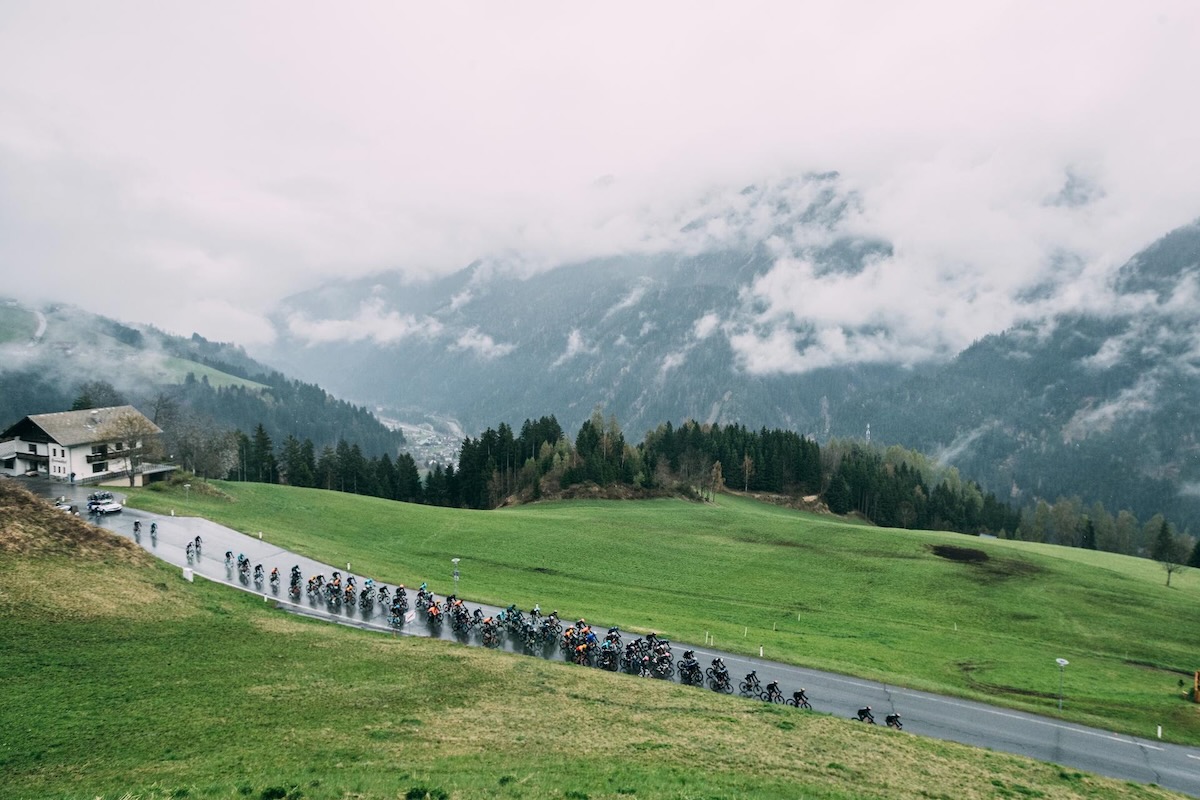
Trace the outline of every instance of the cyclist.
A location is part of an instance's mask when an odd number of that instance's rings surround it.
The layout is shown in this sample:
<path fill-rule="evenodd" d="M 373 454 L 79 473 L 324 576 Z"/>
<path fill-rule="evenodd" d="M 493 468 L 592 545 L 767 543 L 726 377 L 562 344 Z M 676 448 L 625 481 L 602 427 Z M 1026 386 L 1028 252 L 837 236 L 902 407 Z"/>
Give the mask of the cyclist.
<path fill-rule="evenodd" d="M 868 705 L 858 710 L 857 715 L 857 720 L 868 722 L 873 724 L 875 721 L 871 711 L 871 707 Z"/>

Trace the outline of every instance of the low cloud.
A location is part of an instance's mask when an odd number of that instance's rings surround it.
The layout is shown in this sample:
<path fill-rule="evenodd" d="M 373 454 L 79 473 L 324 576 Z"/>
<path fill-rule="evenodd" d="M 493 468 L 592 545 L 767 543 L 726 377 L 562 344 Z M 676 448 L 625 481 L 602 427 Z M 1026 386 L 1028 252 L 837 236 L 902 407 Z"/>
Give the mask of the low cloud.
<path fill-rule="evenodd" d="M 952 465 L 965 454 L 969 452 L 978 439 L 996 428 L 999 423 L 992 421 L 976 428 L 959 434 L 948 444 L 935 453 L 934 457 L 937 462 L 944 465 Z"/>
<path fill-rule="evenodd" d="M 664 356 L 660 365 L 658 375 L 659 380 L 664 379 L 669 372 L 681 366 L 685 363 L 690 352 L 690 348 L 679 351 L 672 352 Z"/>
<path fill-rule="evenodd" d="M 825 327 L 812 332 L 804 332 L 777 325 L 760 331 L 744 330 L 729 334 L 729 342 L 741 367 L 751 375 L 797 374 L 840 364 L 894 362 L 909 364 L 927 357 L 927 351 L 918 345 L 898 341 L 887 331 L 847 331 L 837 326 Z"/>
<path fill-rule="evenodd" d="M 736 335 L 765 342 L 777 355 L 746 360 L 793 369 L 811 345 L 792 333 L 806 317 L 848 357 L 944 357 L 980 337 L 1043 313 L 1105 306 L 1104 279 L 1139 247 L 1200 215 L 1200 107 L 1188 101 L 1200 70 L 1200 6 L 1184 0 L 1121 4 L 918 4 L 864 8 L 857 4 L 749 4 L 736 15 L 697 13 L 690 4 L 667 2 L 640 9 L 637 27 L 622 14 L 597 17 L 584 7 L 473 7 L 469 25 L 453 7 L 368 2 L 341 11 L 333 39 L 327 10 L 303 4 L 284 14 L 246 14 L 230 3 L 148 4 L 116 1 L 78 7 L 69 26 L 52 3 L 8 7 L 0 31 L 0 255 L 8 292 L 31 301 L 73 302 L 124 320 L 244 342 L 270 338 L 261 322 L 282 298 L 327 283 L 393 271 L 412 281 L 434 279 L 481 260 L 526 276 L 551 266 L 625 254 L 691 253 L 761 244 L 781 262 L 753 292 Z M 381 314 L 342 322 L 297 320 L 315 341 L 366 338 L 393 342 L 428 324 Z M 853 277 L 812 258 L 835 235 L 883 240 L 894 252 Z M 830 192 L 838 220 L 819 216 Z M 796 48 L 796 30 L 823 32 Z M 829 169 L 841 174 L 810 181 L 796 177 Z M 95 292 L 101 278 L 121 291 Z M 643 302 L 635 286 L 621 302 Z M 890 338 L 870 332 L 886 323 Z"/>
<path fill-rule="evenodd" d="M 291 314 L 286 321 L 288 332 L 296 339 L 306 344 L 323 344 L 337 342 L 354 342 L 369 340 L 382 345 L 393 343 L 412 336 L 435 336 L 441 333 L 443 326 L 436 320 L 428 317 L 418 318 L 410 314 L 401 314 L 394 310 L 387 310 L 381 298 L 371 298 L 362 302 L 357 315 L 353 318 L 314 320 L 299 312 Z"/>
<path fill-rule="evenodd" d="M 582 333 L 579 329 L 572 329 L 568 336 L 567 343 L 563 353 L 551 363 L 551 368 L 556 368 L 575 358 L 577 356 L 594 354 L 596 350 L 594 345 L 588 345 Z"/>
<path fill-rule="evenodd" d="M 512 352 L 516 346 L 508 343 L 498 343 L 489 335 L 482 333 L 477 328 L 473 327 L 460 335 L 452 346 L 452 349 L 461 350 L 473 353 L 484 360 L 491 360 L 505 356 Z"/>
<path fill-rule="evenodd" d="M 1084 439 L 1094 433 L 1103 433 L 1112 429 L 1115 425 L 1132 417 L 1153 411 L 1158 390 L 1158 383 L 1153 377 L 1143 376 L 1135 385 L 1119 392 L 1114 398 L 1097 405 L 1079 409 L 1063 427 L 1062 435 L 1065 442 Z"/>
<path fill-rule="evenodd" d="M 697 319 L 693 326 L 693 334 L 697 340 L 702 340 L 707 338 L 717 331 L 720 324 L 720 318 L 714 313 L 709 313 Z"/>
<path fill-rule="evenodd" d="M 607 320 L 613 315 L 619 312 L 633 307 L 641 301 L 647 292 L 649 287 L 647 282 L 643 282 L 636 286 L 625 296 L 605 312 L 603 319 Z"/>

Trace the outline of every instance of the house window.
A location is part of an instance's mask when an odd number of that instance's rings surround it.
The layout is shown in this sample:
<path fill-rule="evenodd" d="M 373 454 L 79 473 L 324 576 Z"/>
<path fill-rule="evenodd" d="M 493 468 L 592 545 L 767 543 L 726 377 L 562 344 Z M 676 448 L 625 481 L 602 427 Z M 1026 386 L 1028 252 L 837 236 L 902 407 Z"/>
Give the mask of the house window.
<path fill-rule="evenodd" d="M 29 444 L 28 447 L 28 452 L 32 454 L 36 454 L 37 452 L 37 448 L 36 444 Z"/>
<path fill-rule="evenodd" d="M 107 471 L 107 462 L 97 462 L 92 465 L 93 473 L 99 473 Z"/>

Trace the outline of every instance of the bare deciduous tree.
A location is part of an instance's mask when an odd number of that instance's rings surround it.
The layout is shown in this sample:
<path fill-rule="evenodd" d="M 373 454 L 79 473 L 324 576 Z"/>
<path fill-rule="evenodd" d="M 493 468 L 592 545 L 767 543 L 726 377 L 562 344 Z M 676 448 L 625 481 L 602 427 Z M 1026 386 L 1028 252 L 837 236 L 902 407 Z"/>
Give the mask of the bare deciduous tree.
<path fill-rule="evenodd" d="M 126 412 L 115 417 L 105 425 L 99 435 L 112 444 L 109 453 L 109 457 L 124 463 L 131 487 L 135 484 L 135 475 L 141 468 L 146 459 L 157 457 L 161 452 L 159 437 L 161 430 L 140 413 Z"/>
<path fill-rule="evenodd" d="M 744 492 L 748 492 L 748 486 L 750 478 L 755 474 L 755 469 L 754 460 L 748 452 L 744 456 L 742 462 L 742 468 L 744 483 Z"/>

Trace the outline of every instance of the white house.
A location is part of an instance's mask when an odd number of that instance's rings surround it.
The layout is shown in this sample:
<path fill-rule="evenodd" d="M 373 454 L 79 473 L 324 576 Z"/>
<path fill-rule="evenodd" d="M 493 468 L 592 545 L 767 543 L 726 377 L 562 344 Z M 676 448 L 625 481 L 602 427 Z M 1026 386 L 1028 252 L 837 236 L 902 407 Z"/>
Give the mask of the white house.
<path fill-rule="evenodd" d="M 24 418 L 0 433 L 0 473 L 15 476 L 36 472 L 44 476 L 65 481 L 98 482 L 127 474 L 132 464 L 122 451 L 140 450 L 144 443 L 140 440 L 131 442 L 115 440 L 113 430 L 119 426 L 129 431 L 130 424 L 120 425 L 117 420 L 128 421 L 130 417 L 139 418 L 133 428 L 148 431 L 152 435 L 161 434 L 162 430 L 131 405 L 33 415 Z"/>

